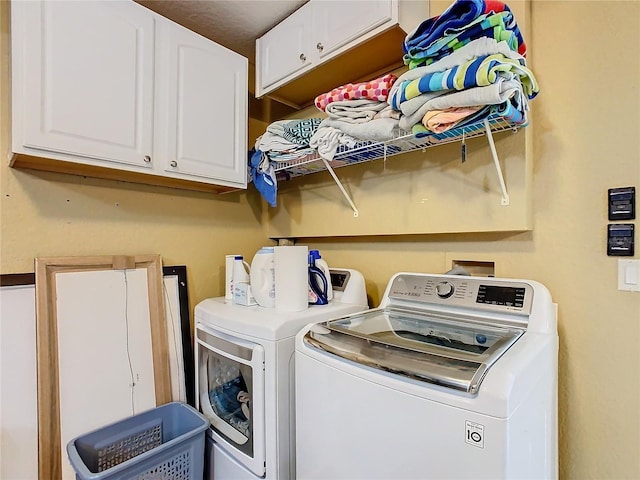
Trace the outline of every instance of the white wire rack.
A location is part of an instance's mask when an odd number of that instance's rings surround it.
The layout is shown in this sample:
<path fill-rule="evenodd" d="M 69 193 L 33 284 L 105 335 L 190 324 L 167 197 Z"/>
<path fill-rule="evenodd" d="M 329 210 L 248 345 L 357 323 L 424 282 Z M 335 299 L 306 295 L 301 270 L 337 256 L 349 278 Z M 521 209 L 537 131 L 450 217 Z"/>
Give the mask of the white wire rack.
<path fill-rule="evenodd" d="M 354 212 L 354 216 L 358 217 L 358 210 L 335 173 L 336 168 L 386 158 L 395 155 L 454 142 L 461 142 L 466 139 L 486 135 L 489 142 L 502 193 L 501 205 L 509 205 L 509 198 L 494 143 L 492 133 L 510 130 L 515 131 L 524 126 L 511 123 L 503 117 L 495 115 L 489 117 L 482 122 L 454 129 L 438 134 L 433 134 L 417 137 L 407 131 L 398 131 L 396 136 L 391 140 L 383 142 L 359 142 L 353 147 L 340 146 L 333 160 L 329 161 L 321 157 L 317 152 L 298 159 L 275 162 L 274 167 L 276 172 L 280 172 L 279 178 L 292 178 L 328 170 Z"/>

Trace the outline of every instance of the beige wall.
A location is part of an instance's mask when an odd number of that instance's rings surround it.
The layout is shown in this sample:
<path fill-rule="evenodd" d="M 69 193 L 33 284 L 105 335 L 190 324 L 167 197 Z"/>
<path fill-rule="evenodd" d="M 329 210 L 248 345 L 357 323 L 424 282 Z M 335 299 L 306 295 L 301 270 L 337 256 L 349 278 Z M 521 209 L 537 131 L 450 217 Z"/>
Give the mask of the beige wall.
<path fill-rule="evenodd" d="M 640 1 L 563 1 L 534 0 L 532 7 L 532 31 L 527 40 L 533 67 L 541 86 L 541 94 L 532 102 L 534 167 L 533 190 L 534 219 L 532 232 L 446 235 L 424 235 L 300 240 L 321 249 L 329 265 L 355 267 L 365 274 L 370 301 L 376 305 L 391 274 L 401 270 L 440 272 L 449 268 L 451 259 L 494 260 L 498 276 L 538 279 L 548 287 L 559 307 L 560 360 L 559 382 L 561 479 L 636 479 L 640 477 L 640 295 L 616 290 L 617 258 L 606 256 L 606 192 L 609 187 L 640 185 Z M 1 162 L 1 245 L 0 274 L 31 271 L 34 255 L 160 253 L 167 264 L 187 264 L 192 304 L 207 296 L 222 294 L 222 256 L 232 250 L 251 255 L 266 239 L 259 222 L 267 205 L 253 193 L 216 196 L 60 175 L 14 171 Z M 6 7 L 2 4 L 2 103 L 0 151 L 8 151 L 7 66 L 7 36 Z M 394 206 L 390 198 L 389 210 L 380 214 L 392 215 Z"/>

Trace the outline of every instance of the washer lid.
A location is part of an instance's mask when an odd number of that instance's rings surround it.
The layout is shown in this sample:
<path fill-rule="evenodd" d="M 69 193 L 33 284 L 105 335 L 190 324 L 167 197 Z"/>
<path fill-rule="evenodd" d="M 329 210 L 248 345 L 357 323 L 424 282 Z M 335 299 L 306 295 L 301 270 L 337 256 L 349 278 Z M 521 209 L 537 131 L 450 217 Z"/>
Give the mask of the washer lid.
<path fill-rule="evenodd" d="M 352 361 L 412 378 L 476 394 L 485 375 L 494 362 L 524 333 L 523 329 L 468 323 L 443 315 L 428 314 L 388 308 L 372 310 L 316 325 L 311 328 L 303 339 L 307 344 Z"/>

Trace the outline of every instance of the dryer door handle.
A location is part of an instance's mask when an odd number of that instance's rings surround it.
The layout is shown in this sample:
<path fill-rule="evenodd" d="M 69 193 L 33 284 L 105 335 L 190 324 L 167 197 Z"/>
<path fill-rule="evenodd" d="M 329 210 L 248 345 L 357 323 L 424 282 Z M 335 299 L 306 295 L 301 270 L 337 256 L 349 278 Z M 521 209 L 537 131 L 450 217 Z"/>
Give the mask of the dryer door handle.
<path fill-rule="evenodd" d="M 197 329 L 197 337 L 198 343 L 207 348 L 218 352 L 224 355 L 251 362 L 254 349 L 248 346 L 244 346 L 240 344 L 241 340 L 237 339 L 233 341 L 227 340 L 218 335 L 211 334 L 200 329 Z"/>

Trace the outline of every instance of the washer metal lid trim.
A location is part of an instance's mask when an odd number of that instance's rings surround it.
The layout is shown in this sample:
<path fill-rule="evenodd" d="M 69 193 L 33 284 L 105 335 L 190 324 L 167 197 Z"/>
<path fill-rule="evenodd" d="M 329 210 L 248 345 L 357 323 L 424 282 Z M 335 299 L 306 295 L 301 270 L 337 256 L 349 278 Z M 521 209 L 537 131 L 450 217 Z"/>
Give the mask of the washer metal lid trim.
<path fill-rule="evenodd" d="M 376 309 L 315 325 L 305 334 L 304 341 L 307 345 L 360 364 L 426 382 L 440 385 L 476 395 L 483 379 L 490 368 L 525 331 L 520 329 L 463 324 L 453 318 L 447 323 L 443 317 L 432 319 L 386 309 Z M 480 345 L 475 340 L 477 334 L 489 340 L 486 347 Z M 455 340 L 455 335 L 463 340 Z"/>

